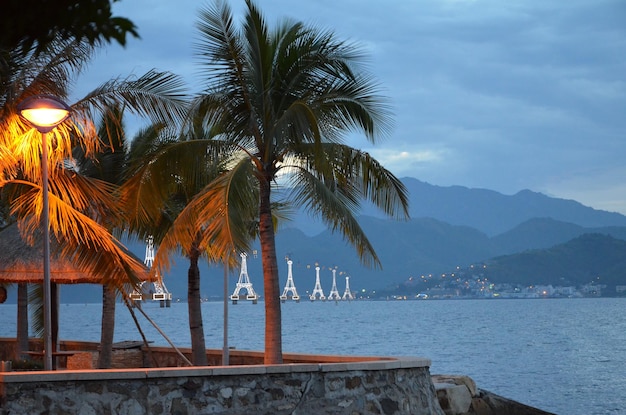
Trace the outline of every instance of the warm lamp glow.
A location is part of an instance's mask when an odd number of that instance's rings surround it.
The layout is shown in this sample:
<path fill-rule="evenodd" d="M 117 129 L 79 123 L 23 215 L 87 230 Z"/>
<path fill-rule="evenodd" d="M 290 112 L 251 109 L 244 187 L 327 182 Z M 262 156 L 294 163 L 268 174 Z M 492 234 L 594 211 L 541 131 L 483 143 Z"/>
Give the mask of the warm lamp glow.
<path fill-rule="evenodd" d="M 68 114 L 68 110 L 64 110 L 49 108 L 38 108 L 36 109 L 30 109 L 22 110 L 21 115 L 25 118 L 32 124 L 38 126 L 48 127 L 57 125 L 61 122 L 66 118 Z"/>
<path fill-rule="evenodd" d="M 36 128 L 39 132 L 44 133 L 48 132 L 67 119 L 70 113 L 70 109 L 66 104 L 54 97 L 46 96 L 34 96 L 28 98 L 18 105 L 18 110 L 21 116 L 31 125 Z"/>

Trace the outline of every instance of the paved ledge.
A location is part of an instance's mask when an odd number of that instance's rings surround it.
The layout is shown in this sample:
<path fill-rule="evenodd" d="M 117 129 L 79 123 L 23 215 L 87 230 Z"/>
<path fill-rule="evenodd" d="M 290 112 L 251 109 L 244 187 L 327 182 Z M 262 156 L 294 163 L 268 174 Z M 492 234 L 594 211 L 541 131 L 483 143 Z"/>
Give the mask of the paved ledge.
<path fill-rule="evenodd" d="M 253 374 L 258 375 L 268 374 L 324 372 L 370 371 L 413 368 L 429 368 L 431 364 L 431 359 L 406 357 L 394 358 L 378 358 L 382 360 L 366 360 L 375 358 L 365 356 L 364 361 L 359 361 L 359 357 L 352 356 L 347 358 L 348 362 L 326 363 L 290 363 L 275 365 L 252 365 L 162 368 L 97 369 L 20 372 L 0 372 L 0 383 L 21 383 L 51 381 L 65 381 L 114 380 L 151 379 L 181 377 L 234 376 Z M 336 356 L 339 362 L 343 356 Z"/>

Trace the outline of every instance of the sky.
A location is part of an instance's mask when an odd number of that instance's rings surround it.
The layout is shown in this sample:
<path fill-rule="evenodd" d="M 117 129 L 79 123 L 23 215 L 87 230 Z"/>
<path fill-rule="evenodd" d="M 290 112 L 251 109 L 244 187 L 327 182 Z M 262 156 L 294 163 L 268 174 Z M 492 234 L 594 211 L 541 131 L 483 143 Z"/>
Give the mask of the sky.
<path fill-rule="evenodd" d="M 439 186 L 457 185 L 494 190 L 509 196 L 527 188 L 554 197 L 576 200 L 594 208 L 626 214 L 626 0 L 255 0 L 271 27 L 285 17 L 334 31 L 338 38 L 360 45 L 366 56 L 367 69 L 377 80 L 393 108 L 393 131 L 374 146 L 357 134 L 351 135 L 347 143 L 370 153 L 398 177 L 411 177 Z M 113 44 L 103 49 L 75 85 L 77 97 L 114 77 L 140 76 L 153 68 L 170 71 L 183 77 L 192 93 L 201 91 L 201 68 L 194 54 L 198 10 L 211 4 L 211 0 L 124 0 L 114 3 L 113 13 L 133 20 L 142 39 L 130 39 L 125 48 Z M 245 6 L 244 0 L 229 0 L 239 23 Z"/>

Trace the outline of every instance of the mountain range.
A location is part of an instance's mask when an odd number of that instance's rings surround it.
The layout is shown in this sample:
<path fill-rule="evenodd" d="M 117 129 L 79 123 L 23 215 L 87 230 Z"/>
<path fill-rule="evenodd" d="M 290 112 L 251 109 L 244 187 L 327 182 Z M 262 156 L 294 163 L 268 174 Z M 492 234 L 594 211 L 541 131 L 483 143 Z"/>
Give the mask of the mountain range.
<path fill-rule="evenodd" d="M 585 247 L 598 262 L 603 262 L 608 245 L 618 245 L 626 241 L 626 216 L 585 206 L 576 201 L 554 198 L 527 189 L 510 196 L 486 189 L 473 189 L 460 186 L 440 187 L 412 178 L 402 178 L 410 196 L 410 219 L 405 221 L 387 219 L 371 206 L 364 206 L 358 220 L 375 249 L 382 265 L 382 269 L 368 269 L 361 265 L 354 249 L 339 236 L 326 229 L 321 222 L 308 217 L 302 212 L 295 213 L 293 220 L 280 228 L 276 237 L 278 260 L 287 257 L 293 260 L 293 279 L 301 297 L 314 289 L 317 264 L 320 268 L 320 279 L 323 290 L 328 294 L 332 281 L 332 268 L 336 268 L 337 286 L 341 294 L 344 289 L 346 275 L 352 290 L 384 288 L 421 275 L 435 274 L 509 255 L 524 254 L 529 262 L 528 251 L 548 250 L 587 234 L 611 236 L 611 241 L 590 240 Z M 165 284 L 174 297 L 184 301 L 186 294 L 187 263 L 185 258 L 177 258 L 174 266 L 165 276 Z M 201 290 L 204 297 L 221 297 L 223 290 L 223 271 L 220 267 L 201 265 Z M 63 301 L 100 301 L 101 295 L 99 287 L 62 287 Z M 262 295 L 262 275 L 260 258 L 248 255 L 248 274 L 255 290 Z M 281 288 L 285 285 L 287 277 L 287 262 L 280 261 Z M 233 291 L 240 272 L 235 269 L 229 278 L 229 292 Z M 145 248 L 140 244 L 130 244 L 129 248 L 142 258 Z M 502 271 L 503 276 L 521 278 L 525 271 Z M 594 243 L 604 244 L 602 249 L 594 247 Z M 519 267 L 519 260 L 514 260 L 510 264 Z M 620 248 L 610 250 L 619 256 Z M 626 262 L 626 248 L 621 255 Z M 618 259 L 611 258 L 612 262 L 620 263 Z M 560 273 L 552 268 L 551 273 Z M 533 275 L 542 275 L 533 270 Z"/>

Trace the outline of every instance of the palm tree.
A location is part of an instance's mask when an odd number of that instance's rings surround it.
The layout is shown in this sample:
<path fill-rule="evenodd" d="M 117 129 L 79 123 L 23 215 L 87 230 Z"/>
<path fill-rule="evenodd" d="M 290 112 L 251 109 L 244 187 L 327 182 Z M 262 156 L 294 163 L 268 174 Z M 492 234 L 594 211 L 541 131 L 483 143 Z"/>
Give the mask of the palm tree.
<path fill-rule="evenodd" d="M 159 271 L 169 268 L 169 256 L 174 253 L 181 253 L 189 260 L 187 297 L 192 351 L 192 364 L 197 365 L 208 365 L 205 344 L 201 304 L 199 260 L 219 261 L 221 253 L 220 246 L 245 246 L 244 242 L 230 244 L 230 234 L 239 231 L 234 229 L 210 241 L 202 240 L 202 229 L 208 226 L 208 220 L 200 221 L 193 209 L 187 209 L 193 200 L 206 191 L 209 184 L 224 171 L 229 160 L 223 144 L 212 139 L 216 132 L 203 126 L 196 118 L 197 108 L 189 113 L 190 125 L 175 138 L 163 133 L 157 125 L 141 132 L 133 141 L 129 171 L 130 177 L 122 187 L 125 210 L 130 218 L 128 230 L 142 236 L 153 235 L 159 246 L 153 267 Z M 243 217 L 245 199 L 240 198 L 232 203 L 241 208 L 238 217 Z"/>
<path fill-rule="evenodd" d="M 250 179 L 252 165 L 244 158 L 241 149 L 216 138 L 222 134 L 218 127 L 204 124 L 202 100 L 197 100 L 190 110 L 187 125 L 175 140 L 160 133 L 159 128 L 151 127 L 142 132 L 133 140 L 130 171 L 131 176 L 121 188 L 124 209 L 129 220 L 129 231 L 142 236 L 153 235 L 160 244 L 152 267 L 160 272 L 169 268 L 171 255 L 175 253 L 182 254 L 189 260 L 188 279 L 188 303 L 193 365 L 203 365 L 207 363 L 201 308 L 199 259 L 232 267 L 236 266 L 236 252 L 249 250 L 249 244 L 258 234 L 258 190 Z M 288 212 L 283 204 L 274 202 L 272 212 L 275 222 L 287 219 Z M 224 199 L 229 209 L 223 208 Z"/>
<path fill-rule="evenodd" d="M 143 271 L 143 264 L 124 250 L 120 242 L 110 234 L 110 228 L 123 222 L 123 217 L 115 198 L 116 186 L 106 181 L 84 176 L 72 164 L 72 150 L 79 145 L 87 157 L 91 157 L 114 143 L 101 140 L 96 133 L 93 121 L 117 105 L 123 105 L 130 111 L 149 117 L 155 122 L 169 122 L 183 117 L 187 103 L 182 91 L 182 83 L 178 77 L 166 72 L 151 71 L 138 78 L 119 78 L 106 82 L 72 105 L 72 117 L 53 132 L 49 143 L 53 148 L 48 159 L 50 178 L 50 226 L 54 237 L 63 243 L 63 255 L 87 273 L 101 277 L 104 284 L 120 287 L 129 282 L 133 282 L 136 275 Z M 51 94 L 66 100 L 72 80 L 90 59 L 98 42 L 94 44 L 59 39 L 50 43 L 42 50 L 25 54 L 3 51 L 0 79 L 0 171 L 0 190 L 9 202 L 11 212 L 29 236 L 39 227 L 41 211 L 41 180 L 40 137 L 21 121 L 16 112 L 17 103 L 30 96 L 40 94 Z"/>
<path fill-rule="evenodd" d="M 265 364 L 282 364 L 281 310 L 274 223 L 272 219 L 272 189 L 280 183 L 290 188 L 289 201 L 322 218 L 331 230 L 340 232 L 356 249 L 365 265 L 381 266 L 376 253 L 355 218 L 362 199 L 367 199 L 392 217 L 408 217 L 408 196 L 402 183 L 367 153 L 347 146 L 343 141 L 347 132 L 360 131 L 373 143 L 388 130 L 390 113 L 375 81 L 358 66 L 362 53 L 354 45 L 337 40 L 332 32 L 309 27 L 299 22 L 284 20 L 274 29 L 269 28 L 259 10 L 251 0 L 246 0 L 247 9 L 240 31 L 234 24 L 231 9 L 225 2 L 217 0 L 214 5 L 201 10 L 198 26 L 201 35 L 195 49 L 205 71 L 206 88 L 199 100 L 208 125 L 218 125 L 223 132 L 220 139 L 232 149 L 232 167 L 217 180 L 188 207 L 205 223 L 209 217 L 214 225 L 204 227 L 204 240 L 219 240 L 216 235 L 223 232 L 220 211 L 234 215 L 231 193 L 219 191 L 227 183 L 240 194 L 255 182 L 258 226 L 262 257 L 266 322 L 265 333 Z"/>
<path fill-rule="evenodd" d="M 97 154 L 92 158 L 87 158 L 80 147 L 75 147 L 73 153 L 75 164 L 79 172 L 86 177 L 95 178 L 117 185 L 121 184 L 124 176 L 124 168 L 126 161 L 126 148 L 127 142 L 123 122 L 123 108 L 116 106 L 105 113 L 98 129 L 98 136 L 104 138 L 111 144 L 101 152 Z M 112 363 L 112 351 L 114 335 L 116 300 L 116 286 L 108 284 L 102 284 L 102 313 L 101 336 L 97 367 L 101 369 L 110 368 Z"/>

